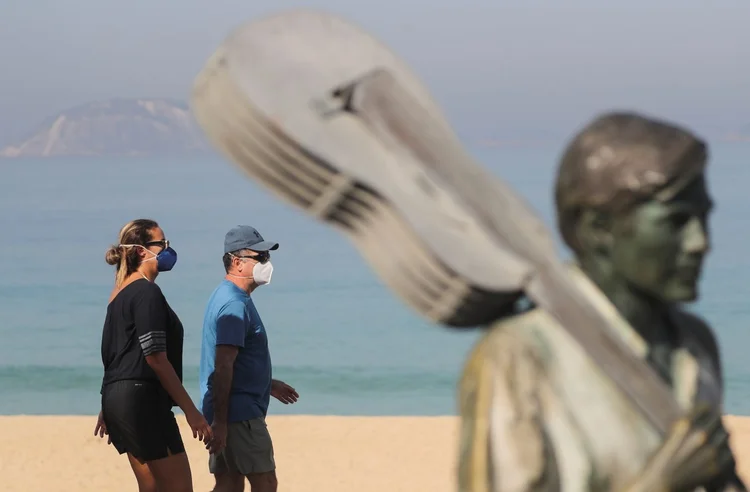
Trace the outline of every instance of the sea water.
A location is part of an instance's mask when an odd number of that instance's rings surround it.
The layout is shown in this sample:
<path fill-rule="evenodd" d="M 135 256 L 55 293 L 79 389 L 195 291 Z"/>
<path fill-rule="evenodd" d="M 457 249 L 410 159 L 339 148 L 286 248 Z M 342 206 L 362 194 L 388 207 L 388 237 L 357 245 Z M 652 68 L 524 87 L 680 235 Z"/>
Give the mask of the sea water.
<path fill-rule="evenodd" d="M 198 370 L 203 311 L 207 298 L 224 275 L 221 261 L 224 234 L 234 225 L 249 224 L 282 246 L 272 255 L 275 268 L 273 282 L 252 294 L 267 328 L 275 375 L 298 389 L 300 401 L 287 407 L 273 400 L 271 414 L 404 415 L 447 415 L 456 413 L 456 383 L 463 361 L 481 330 L 452 330 L 426 322 L 393 296 L 345 237 L 280 201 L 220 156 L 181 158 L 63 158 L 0 160 L 0 414 L 97 414 L 102 373 L 100 342 L 106 306 L 113 282 L 113 268 L 104 263 L 104 253 L 124 223 L 138 217 L 155 218 L 180 256 L 174 270 L 160 275 L 157 281 L 185 326 L 184 382 L 192 397 L 198 401 Z M 750 414 L 750 363 L 745 353 L 750 342 L 750 308 L 747 285 L 750 275 L 750 165 L 750 145 L 723 144 L 714 146 L 709 176 L 717 207 L 711 222 L 714 246 L 703 277 L 701 301 L 693 307 L 713 325 L 719 335 L 727 383 L 727 412 Z M 553 229 L 552 186 L 559 147 L 475 149 L 476 156 L 527 199 Z"/>

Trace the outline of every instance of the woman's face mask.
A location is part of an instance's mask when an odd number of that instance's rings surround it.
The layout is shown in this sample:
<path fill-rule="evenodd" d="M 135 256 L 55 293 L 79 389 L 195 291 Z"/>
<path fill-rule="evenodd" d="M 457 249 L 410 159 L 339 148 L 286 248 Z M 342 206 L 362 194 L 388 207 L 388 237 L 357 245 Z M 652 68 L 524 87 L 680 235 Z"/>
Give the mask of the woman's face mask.
<path fill-rule="evenodd" d="M 146 243 L 146 251 L 152 254 L 154 256 L 145 261 L 156 259 L 158 271 L 160 272 L 171 271 L 177 260 L 177 254 L 174 249 L 171 248 L 168 240 L 164 239 L 157 241 L 153 241 Z M 157 254 L 147 248 L 149 246 L 153 246 L 156 245 L 161 246 L 162 250 Z"/>
<path fill-rule="evenodd" d="M 159 253 L 155 254 L 153 258 L 149 258 L 148 260 L 156 259 L 157 263 L 157 268 L 159 272 L 171 271 L 177 260 L 177 254 L 175 250 L 170 247 L 167 247 Z M 153 254 L 150 250 L 146 250 L 152 253 Z"/>
<path fill-rule="evenodd" d="M 143 260 L 142 262 L 156 260 L 157 262 L 157 268 L 159 272 L 163 272 L 170 271 L 176 263 L 177 259 L 177 254 L 175 250 L 170 247 L 168 240 L 154 242 L 155 245 L 158 243 L 163 245 L 163 249 L 157 254 L 142 245 L 136 245 L 126 244 L 120 245 L 126 247 L 142 247 L 146 252 L 151 254 L 152 256 Z M 147 246 L 154 245 L 152 244 L 147 242 Z"/>

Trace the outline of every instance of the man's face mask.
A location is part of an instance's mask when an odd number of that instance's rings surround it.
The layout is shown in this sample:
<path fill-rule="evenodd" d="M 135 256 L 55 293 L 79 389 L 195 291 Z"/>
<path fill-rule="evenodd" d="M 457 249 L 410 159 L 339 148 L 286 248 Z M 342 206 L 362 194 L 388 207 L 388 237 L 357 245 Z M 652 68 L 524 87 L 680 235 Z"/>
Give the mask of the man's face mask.
<path fill-rule="evenodd" d="M 241 276 L 229 274 L 229 276 L 237 278 L 253 279 L 256 284 L 260 286 L 261 285 L 270 284 L 273 272 L 273 266 L 270 260 L 270 253 L 266 252 L 257 252 L 257 256 L 244 256 L 230 255 L 233 257 L 238 259 L 244 263 L 246 263 L 251 260 L 256 262 L 253 267 L 252 276 Z"/>

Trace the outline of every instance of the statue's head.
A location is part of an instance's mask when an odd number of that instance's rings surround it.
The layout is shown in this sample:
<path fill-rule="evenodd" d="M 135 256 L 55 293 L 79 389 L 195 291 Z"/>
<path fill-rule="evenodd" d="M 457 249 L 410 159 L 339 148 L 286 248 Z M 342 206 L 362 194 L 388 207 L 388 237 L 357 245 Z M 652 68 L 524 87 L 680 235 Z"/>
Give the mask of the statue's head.
<path fill-rule="evenodd" d="M 612 282 L 626 282 L 628 286 L 658 301 L 665 302 L 691 301 L 697 298 L 697 285 L 704 257 L 709 250 L 708 217 L 712 204 L 706 185 L 705 174 L 707 148 L 705 143 L 685 129 L 633 113 L 610 113 L 597 118 L 583 129 L 568 146 L 561 160 L 555 191 L 558 222 L 563 239 L 573 251 L 584 270 L 596 269 L 600 278 L 603 274 Z"/>

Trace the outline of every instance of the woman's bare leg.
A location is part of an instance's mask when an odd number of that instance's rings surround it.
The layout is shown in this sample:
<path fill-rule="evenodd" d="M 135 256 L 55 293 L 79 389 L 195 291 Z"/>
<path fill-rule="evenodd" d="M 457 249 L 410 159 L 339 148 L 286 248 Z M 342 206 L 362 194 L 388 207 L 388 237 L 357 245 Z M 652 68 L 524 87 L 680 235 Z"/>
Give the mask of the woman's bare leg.
<path fill-rule="evenodd" d="M 192 477 L 189 462 L 185 451 L 159 460 L 149 461 L 147 464 L 156 482 L 158 492 L 193 492 Z"/>
<path fill-rule="evenodd" d="M 128 453 L 127 456 L 137 481 L 139 492 L 159 492 L 155 478 L 147 464 L 139 462 L 132 454 Z"/>

